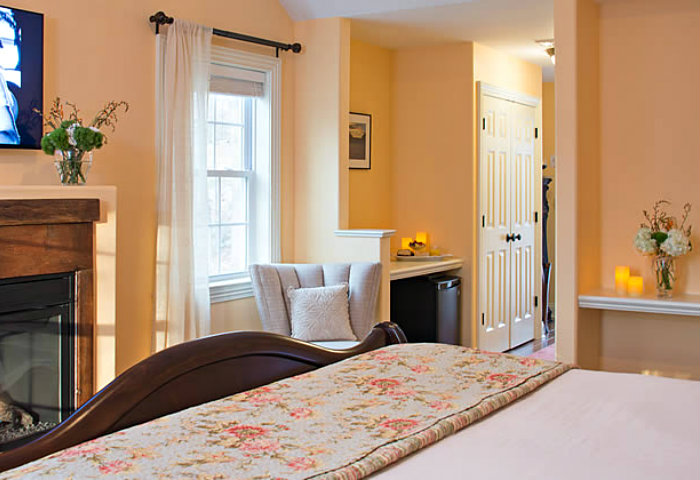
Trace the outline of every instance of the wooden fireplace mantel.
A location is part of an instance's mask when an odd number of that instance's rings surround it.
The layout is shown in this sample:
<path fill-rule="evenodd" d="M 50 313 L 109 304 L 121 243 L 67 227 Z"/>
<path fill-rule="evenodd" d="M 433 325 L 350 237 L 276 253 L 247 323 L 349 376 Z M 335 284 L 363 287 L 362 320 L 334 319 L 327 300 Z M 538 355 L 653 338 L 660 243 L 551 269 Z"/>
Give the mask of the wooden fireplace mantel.
<path fill-rule="evenodd" d="M 79 223 L 91 223 L 99 220 L 100 212 L 99 199 L 26 199 L 24 200 L 0 200 L 0 226 Z"/>
<path fill-rule="evenodd" d="M 95 258 L 94 225 L 100 218 L 100 199 L 34 199 L 24 200 L 8 199 L 0 201 L 0 279 L 7 279 L 38 275 L 74 272 L 76 289 L 75 319 L 77 328 L 75 345 L 76 375 L 75 406 L 79 406 L 93 395 L 95 382 L 94 353 L 95 307 L 94 280 Z"/>

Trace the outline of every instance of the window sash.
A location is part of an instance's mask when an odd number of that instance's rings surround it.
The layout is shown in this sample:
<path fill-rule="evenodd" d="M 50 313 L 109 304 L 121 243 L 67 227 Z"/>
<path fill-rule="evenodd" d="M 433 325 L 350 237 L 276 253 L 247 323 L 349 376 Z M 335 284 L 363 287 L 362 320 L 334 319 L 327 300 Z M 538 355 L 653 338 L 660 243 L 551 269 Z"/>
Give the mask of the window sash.
<path fill-rule="evenodd" d="M 249 195 L 255 190 L 255 201 L 249 204 L 250 221 L 257 220 L 257 224 L 250 227 L 255 236 L 255 246 L 251 242 L 248 246 L 250 250 L 249 263 L 260 262 L 280 262 L 280 244 L 281 230 L 280 208 L 281 108 L 281 62 L 279 58 L 249 53 L 225 47 L 214 45 L 212 49 L 213 68 L 212 75 L 218 75 L 218 67 L 233 67 L 244 71 L 257 73 L 260 79 L 264 79 L 264 96 L 251 99 L 255 110 L 252 119 L 256 132 L 249 144 L 254 149 L 250 164 L 253 174 L 248 180 L 250 186 Z M 220 281 L 220 277 L 210 278 L 210 289 L 213 304 L 253 296 L 249 274 L 240 274 L 240 278 Z M 224 175 L 235 176 L 244 174 L 227 171 Z M 262 162 L 259 166 L 252 163 Z"/>
<path fill-rule="evenodd" d="M 222 263 L 222 254 L 221 231 L 222 227 L 245 226 L 245 240 L 246 248 L 244 254 L 244 265 L 241 271 L 210 274 L 209 279 L 210 283 L 244 278 L 248 275 L 247 270 L 251 256 L 251 246 L 254 242 L 255 220 L 253 202 L 255 198 L 253 175 L 253 131 L 254 127 L 253 118 L 253 99 L 248 97 L 244 101 L 244 123 L 228 122 L 213 120 L 208 122 L 209 128 L 215 128 L 219 125 L 226 125 L 239 126 L 243 128 L 243 170 L 233 169 L 208 169 L 207 178 L 216 178 L 218 182 L 218 217 L 216 223 L 209 223 L 210 229 L 217 228 L 219 233 L 218 242 L 217 265 L 220 272 Z M 221 178 L 245 178 L 246 202 L 245 222 L 223 222 L 222 217 L 223 208 Z M 216 147 L 213 151 L 215 165 L 219 164 L 219 160 L 216 156 Z"/>

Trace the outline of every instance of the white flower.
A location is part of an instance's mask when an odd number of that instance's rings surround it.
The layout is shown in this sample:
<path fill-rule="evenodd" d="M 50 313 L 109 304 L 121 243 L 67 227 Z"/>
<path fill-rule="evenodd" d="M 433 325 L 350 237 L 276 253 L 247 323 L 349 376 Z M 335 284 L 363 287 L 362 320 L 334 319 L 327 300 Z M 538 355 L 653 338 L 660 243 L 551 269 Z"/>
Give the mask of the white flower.
<path fill-rule="evenodd" d="M 681 230 L 675 229 L 669 230 L 667 239 L 662 243 L 660 247 L 662 251 L 672 256 L 680 256 L 689 252 L 691 247 L 689 240 Z"/>
<path fill-rule="evenodd" d="M 100 133 L 100 130 L 97 128 L 93 126 L 89 126 L 91 127 L 87 127 L 91 130 L 97 133 Z"/>
<path fill-rule="evenodd" d="M 655 240 L 651 238 L 652 231 L 647 227 L 641 227 L 637 233 L 634 240 L 634 245 L 641 253 L 649 255 L 650 254 L 655 254 L 657 251 L 657 244 Z"/>
<path fill-rule="evenodd" d="M 73 146 L 77 146 L 77 142 L 74 137 L 75 128 L 79 126 L 79 124 L 77 123 L 73 123 L 72 125 L 67 128 L 66 127 L 66 132 L 68 135 L 68 139 L 69 143 Z"/>

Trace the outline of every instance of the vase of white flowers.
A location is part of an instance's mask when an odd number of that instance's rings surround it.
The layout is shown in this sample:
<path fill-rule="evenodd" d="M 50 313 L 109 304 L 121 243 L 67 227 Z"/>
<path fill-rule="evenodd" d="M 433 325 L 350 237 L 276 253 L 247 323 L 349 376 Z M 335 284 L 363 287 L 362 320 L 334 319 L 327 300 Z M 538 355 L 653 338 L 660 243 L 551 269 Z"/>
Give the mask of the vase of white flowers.
<path fill-rule="evenodd" d="M 63 102 L 57 97 L 52 104 L 48 113 L 44 114 L 37 110 L 34 111 L 44 117 L 45 127 L 53 129 L 41 139 L 41 146 L 44 153 L 54 156 L 54 161 L 61 183 L 65 185 L 82 185 L 86 183 L 87 175 L 92 163 L 93 150 L 101 148 L 106 142 L 106 136 L 100 129 L 104 126 L 111 127 L 113 132 L 117 121 L 117 111 L 121 106 L 126 113 L 129 105 L 125 102 L 110 101 L 94 118 L 90 124 L 86 126 L 79 115 L 79 111 L 75 105 L 69 102 Z M 66 119 L 64 109 L 68 111 Z"/>
<path fill-rule="evenodd" d="M 692 250 L 692 245 L 690 240 L 691 226 L 685 226 L 691 208 L 690 204 L 684 204 L 682 220 L 678 222 L 675 217 L 668 215 L 664 209 L 670 202 L 661 199 L 655 203 L 651 212 L 643 211 L 646 222 L 642 224 L 636 235 L 634 242 L 636 248 L 643 254 L 652 257 L 652 265 L 654 270 L 657 295 L 663 298 L 671 297 L 676 279 L 676 271 L 675 258 L 684 255 Z"/>

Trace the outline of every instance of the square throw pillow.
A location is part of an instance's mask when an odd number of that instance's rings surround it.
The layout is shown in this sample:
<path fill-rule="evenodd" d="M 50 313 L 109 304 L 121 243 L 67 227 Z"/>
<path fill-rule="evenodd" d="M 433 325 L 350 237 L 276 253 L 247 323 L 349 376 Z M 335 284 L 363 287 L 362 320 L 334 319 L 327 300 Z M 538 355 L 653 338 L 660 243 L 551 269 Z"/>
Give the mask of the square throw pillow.
<path fill-rule="evenodd" d="M 357 340 L 350 325 L 348 292 L 349 288 L 347 284 L 342 285 L 312 288 L 297 288 L 289 287 L 287 291 L 291 307 L 290 312 L 292 337 L 306 341 L 341 340 Z"/>

